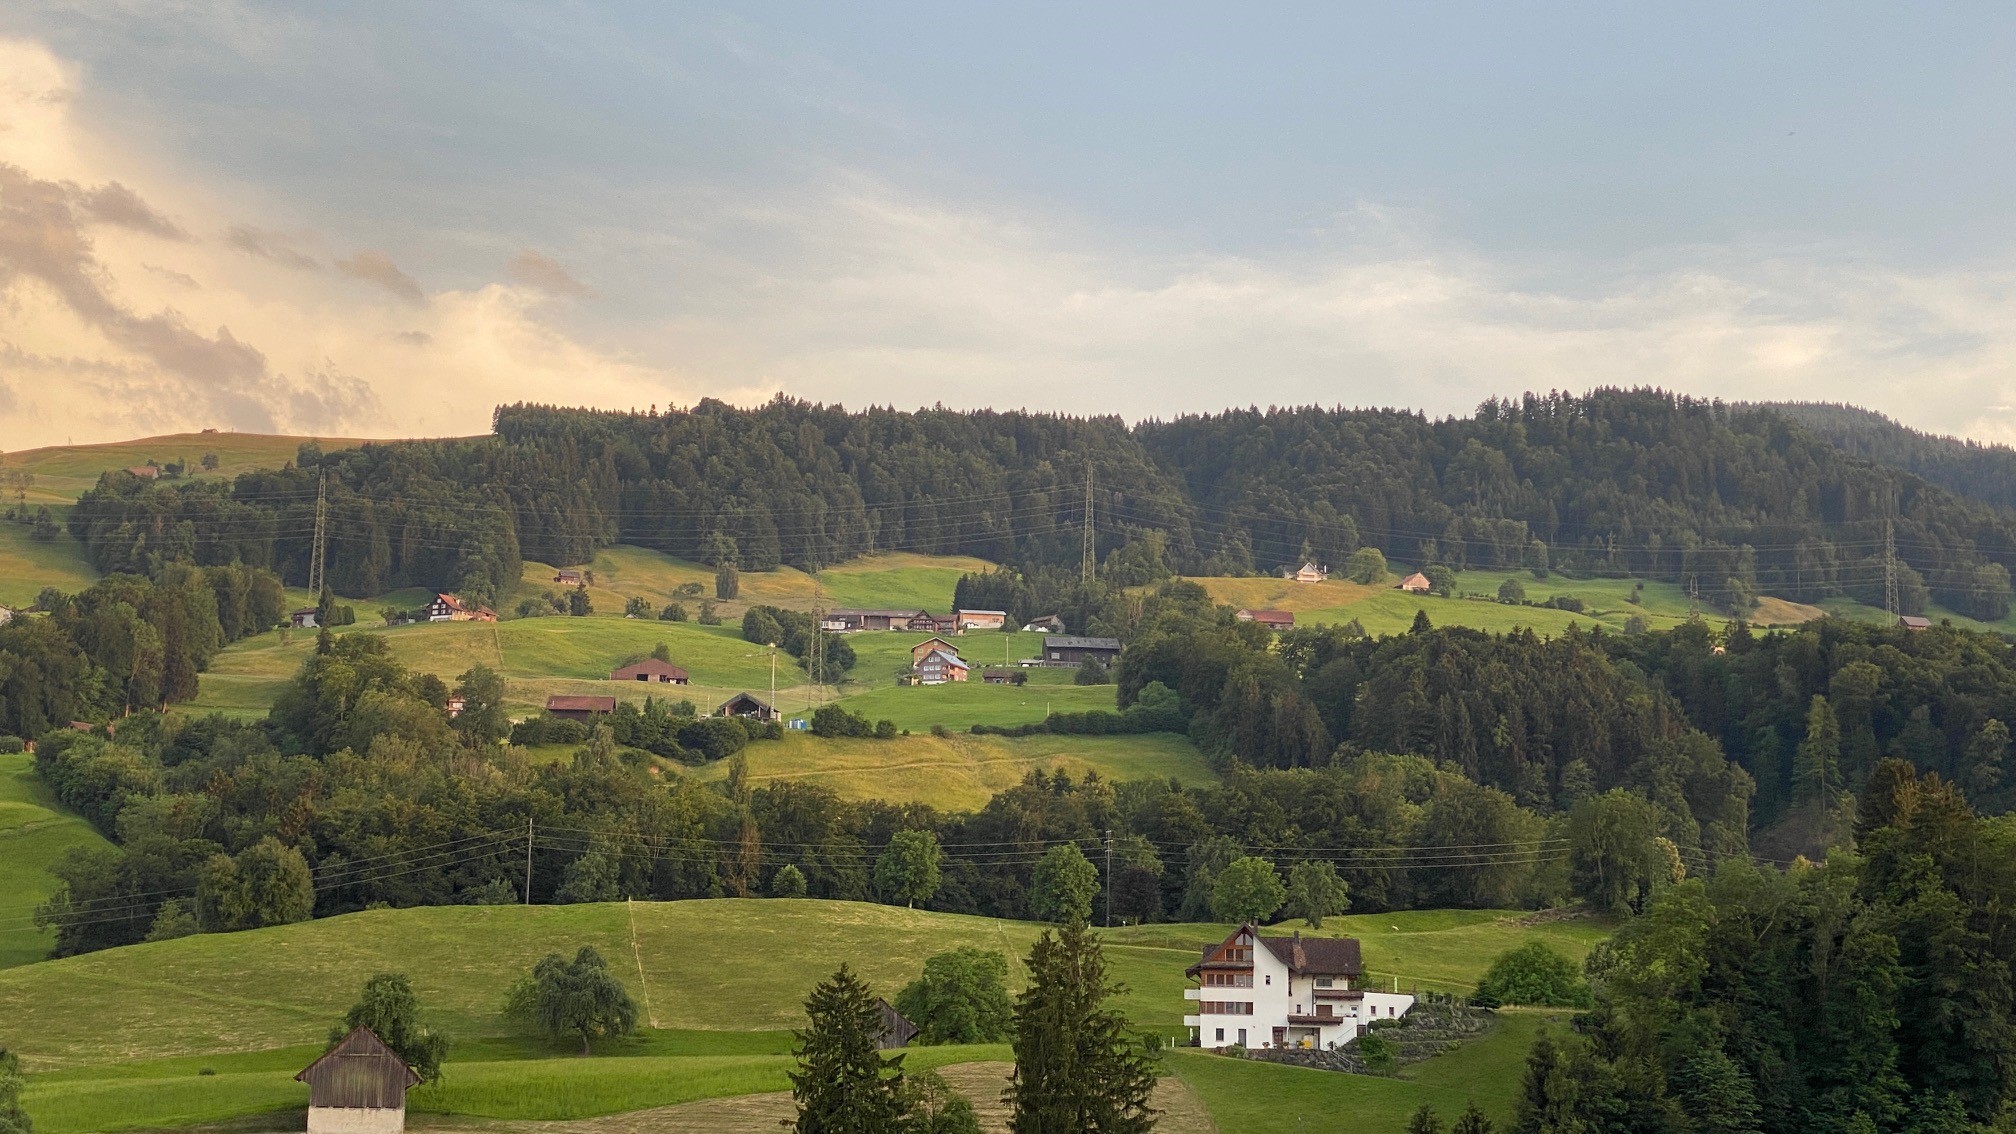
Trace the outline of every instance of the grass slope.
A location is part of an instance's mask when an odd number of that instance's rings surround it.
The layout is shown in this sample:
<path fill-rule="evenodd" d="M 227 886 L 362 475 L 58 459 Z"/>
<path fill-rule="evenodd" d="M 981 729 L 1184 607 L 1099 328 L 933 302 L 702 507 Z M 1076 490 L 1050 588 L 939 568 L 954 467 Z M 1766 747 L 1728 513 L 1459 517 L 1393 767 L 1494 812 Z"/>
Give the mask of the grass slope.
<path fill-rule="evenodd" d="M 306 437 L 235 433 L 184 433 L 102 444 L 53 446 L 5 454 L 0 466 L 25 468 L 37 477 L 28 494 L 30 502 L 69 503 L 95 484 L 103 471 L 144 464 L 151 459 L 163 464 L 180 459 L 192 468 L 194 477 L 230 479 L 242 472 L 280 466 L 293 460 Z M 323 450 L 353 447 L 367 442 L 359 439 L 319 438 Z M 221 463 L 216 471 L 202 471 L 198 465 L 204 453 L 216 453 Z"/>
<path fill-rule="evenodd" d="M 1641 581 L 1629 579 L 1573 579 L 1557 574 L 1535 580 L 1530 572 L 1478 571 L 1459 572 L 1455 597 L 1407 594 L 1388 584 L 1369 586 L 1338 580 L 1304 584 L 1277 578 L 1193 578 L 1219 602 L 1241 607 L 1291 610 L 1303 624 L 1339 624 L 1355 619 L 1372 635 L 1405 632 L 1418 612 L 1426 612 L 1432 624 L 1469 627 L 1495 633 L 1527 627 L 1543 634 L 1558 634 L 1575 625 L 1621 630 L 1632 615 L 1644 616 L 1650 629 L 1667 629 L 1687 620 L 1691 607 L 1683 590 L 1676 584 L 1643 580 L 1639 605 L 1627 601 Z M 1508 577 L 1518 577 L 1530 601 L 1539 602 L 1561 594 L 1582 598 L 1589 606 L 1582 615 L 1549 608 L 1500 604 L 1494 601 L 1500 584 Z M 1751 621 L 1763 624 L 1793 624 L 1823 616 L 1824 610 L 1779 599 L 1765 599 Z M 1701 616 L 1719 624 L 1727 618 L 1704 606 Z"/>
<path fill-rule="evenodd" d="M 86 821 L 62 809 L 32 771 L 32 756 L 25 754 L 0 755 L 0 970 L 45 959 L 53 942 L 54 933 L 34 927 L 31 920 L 34 907 L 49 897 L 56 885 L 47 868 L 75 846 L 109 845 Z"/>
<path fill-rule="evenodd" d="M 1434 1107 L 1448 1125 L 1473 1101 L 1503 1129 L 1509 1128 L 1526 1056 L 1544 1021 L 1538 1014 L 1501 1012 L 1498 1028 L 1485 1038 L 1464 1045 L 1452 1053 L 1407 1068 L 1402 1078 L 1350 1075 L 1235 1059 L 1186 1048 L 1170 1053 L 1169 1067 L 1200 1095 L 1221 1130 L 1249 1134 L 1304 1134 L 1308 1131 L 1331 1129 L 1348 1115 L 1350 1130 L 1374 1134 L 1401 1134 L 1414 1111 L 1425 1103 Z"/>
<path fill-rule="evenodd" d="M 987 571 L 995 565 L 973 557 L 891 553 L 862 557 L 821 572 L 827 607 L 904 608 L 949 613 L 956 584 L 962 573 Z M 619 545 L 599 550 L 591 562 L 567 568 L 593 574 L 588 591 L 597 611 L 621 612 L 627 598 L 641 597 L 658 609 L 676 598 L 695 612 L 701 597 L 714 597 L 714 568 L 638 546 Z M 738 599 L 719 604 L 724 615 L 738 619 L 750 604 L 766 604 L 792 609 L 811 609 L 818 586 L 810 575 L 789 566 L 770 571 L 740 573 Z M 518 589 L 506 598 L 506 608 L 515 608 L 520 599 L 562 589 L 554 580 L 556 566 L 527 561 Z M 701 595 L 683 598 L 675 593 L 683 585 L 698 585 Z"/>
<path fill-rule="evenodd" d="M 65 531 L 53 541 L 46 543 L 31 540 L 29 525 L 0 522 L 0 604 L 18 608 L 32 604 L 43 587 L 53 586 L 69 594 L 90 587 L 99 577 L 84 556 L 82 546 Z"/>
<path fill-rule="evenodd" d="M 498 1008 L 508 982 L 548 952 L 594 945 L 617 969 L 659 1029 L 773 1032 L 797 1025 L 804 993 L 845 961 L 886 995 L 916 976 L 928 955 L 966 944 L 1021 957 L 1041 926 L 871 904 L 805 900 L 720 899 L 677 902 L 519 907 L 446 907 L 369 911 L 288 926 L 139 945 L 0 971 L 0 1014 L 10 1042 L 35 1071 L 291 1047 L 318 1042 L 369 975 L 392 967 L 407 973 L 434 1020 L 464 1042 L 509 1034 Z M 1498 952 L 1540 938 L 1579 958 L 1606 930 L 1595 922 L 1556 922 L 1531 927 L 1494 911 L 1436 911 L 1343 917 L 1326 922 L 1323 934 L 1359 936 L 1371 971 L 1455 987 L 1475 981 Z M 1143 1027 L 1174 1030 L 1185 1010 L 1183 970 L 1205 944 L 1222 938 L 1223 926 L 1168 925 L 1117 929 L 1105 933 L 1115 974 L 1130 987 L 1121 1005 Z"/>
<path fill-rule="evenodd" d="M 1217 776 L 1188 738 L 1172 734 L 1107 737 L 1066 736 L 998 737 L 957 733 L 943 738 L 922 733 L 893 740 L 826 740 L 791 732 L 782 741 L 753 744 L 744 751 L 751 780 L 758 785 L 775 780 L 802 780 L 830 787 L 846 798 L 922 803 L 946 810 L 979 808 L 995 793 L 1019 782 L 1030 770 L 1069 771 L 1076 779 L 1093 770 L 1107 780 L 1174 778 L 1187 784 L 1214 783 Z M 728 774 L 724 761 L 697 770 L 703 780 L 719 780 Z"/>

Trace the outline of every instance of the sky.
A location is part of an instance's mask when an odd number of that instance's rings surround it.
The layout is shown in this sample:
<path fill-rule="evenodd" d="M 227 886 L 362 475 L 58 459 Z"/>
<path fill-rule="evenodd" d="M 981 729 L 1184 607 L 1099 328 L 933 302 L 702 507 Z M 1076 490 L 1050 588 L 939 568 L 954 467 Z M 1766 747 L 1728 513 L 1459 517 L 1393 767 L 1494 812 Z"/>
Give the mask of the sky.
<path fill-rule="evenodd" d="M 25 1 L 0 8 L 0 451 L 203 428 L 380 437 L 482 433 L 496 404 L 523 400 L 622 409 L 791 396 L 841 404 L 1015 408 L 1162 418 L 1238 405 L 1404 406 L 1443 416 L 1524 391 L 1649 384 L 1705 397 L 1853 401 L 1931 431 L 2016 442 L 2016 9 L 2004 4 L 1076 4 L 252 3 L 235 0 Z"/>

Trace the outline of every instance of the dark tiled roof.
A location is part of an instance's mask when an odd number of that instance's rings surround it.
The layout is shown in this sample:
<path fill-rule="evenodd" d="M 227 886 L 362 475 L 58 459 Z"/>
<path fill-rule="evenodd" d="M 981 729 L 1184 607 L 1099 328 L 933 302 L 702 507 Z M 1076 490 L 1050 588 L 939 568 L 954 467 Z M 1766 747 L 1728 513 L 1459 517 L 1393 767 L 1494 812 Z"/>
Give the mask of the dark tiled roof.
<path fill-rule="evenodd" d="M 689 674 L 684 668 L 655 658 L 649 658 L 618 669 L 612 672 L 611 680 L 634 680 L 637 674 L 665 675 L 681 679 L 689 679 Z"/>
<path fill-rule="evenodd" d="M 1258 940 L 1294 972 L 1359 977 L 1363 970 L 1359 940 L 1351 938 L 1303 938 L 1298 934 L 1289 938 L 1263 937 Z"/>
<path fill-rule="evenodd" d="M 1121 642 L 1115 638 L 1057 635 L 1045 636 L 1044 645 L 1045 649 L 1056 648 L 1101 649 L 1120 650 Z"/>
<path fill-rule="evenodd" d="M 616 706 L 616 698 L 612 696 L 550 695 L 546 706 L 549 711 L 564 711 L 613 712 Z"/>

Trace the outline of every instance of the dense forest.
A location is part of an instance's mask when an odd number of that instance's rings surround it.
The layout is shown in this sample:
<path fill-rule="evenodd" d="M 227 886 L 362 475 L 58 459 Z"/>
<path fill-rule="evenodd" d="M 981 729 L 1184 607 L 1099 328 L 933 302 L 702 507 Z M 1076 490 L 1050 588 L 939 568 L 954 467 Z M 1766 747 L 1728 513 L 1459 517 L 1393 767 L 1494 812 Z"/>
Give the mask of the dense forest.
<path fill-rule="evenodd" d="M 1667 632 L 1628 635 L 1576 630 L 1548 640 L 1525 630 L 1503 635 L 1417 623 L 1414 632 L 1375 640 L 1353 626 L 1302 628 L 1277 636 L 1214 605 L 1196 584 L 1172 580 L 1115 618 L 1131 644 L 1118 665 L 1119 703 L 1130 706 L 1151 681 L 1180 694 L 1192 738 L 1221 765 L 1321 766 L 1358 751 L 1418 753 L 1544 813 L 1564 810 L 1591 792 L 1624 786 L 1668 808 L 1679 844 L 1725 854 L 1743 846 L 1746 832 L 1802 809 L 1823 813 L 1863 785 L 1880 759 L 1893 756 L 1956 784 L 1978 808 L 1997 814 L 2016 807 L 2008 723 L 2016 714 L 2016 651 L 1999 637 L 1945 627 L 1913 631 L 1826 619 L 1794 629 L 1759 632 L 1739 623 L 1722 633 L 1697 620 Z"/>
<path fill-rule="evenodd" d="M 1854 812 L 1858 852 L 1781 872 L 1732 861 L 1709 878 L 1669 885 L 1588 959 L 1597 1010 L 1535 1045 L 1520 1093 L 1518 1131 L 1539 1134 L 1603 1131 L 1739 1134 L 1955 1134 L 2007 1130 L 2016 1113 L 2016 930 L 2007 913 L 2016 900 L 2016 826 L 2007 819 L 1980 819 L 1941 776 L 1919 775 L 1899 760 L 1875 768 Z"/>
<path fill-rule="evenodd" d="M 73 510 L 68 523 L 101 570 L 145 570 L 166 562 L 267 565 L 295 583 L 305 579 L 317 492 L 327 480 L 332 583 L 352 596 L 408 584 L 457 588 L 487 600 L 514 577 L 521 556 L 557 564 L 584 563 L 598 546 L 620 541 L 747 570 L 831 564 L 877 549 L 977 555 L 1026 570 L 1077 566 L 1089 492 L 1100 558 L 1132 571 L 1228 574 L 1267 572 L 1309 557 L 1337 566 L 1362 545 L 1414 564 L 1535 568 L 1677 580 L 1737 610 L 1760 592 L 1809 601 L 1843 593 L 1882 602 L 1886 537 L 1895 542 L 1902 607 L 1913 613 L 1932 598 L 1978 618 L 2006 615 L 2016 554 L 2016 513 L 1898 468 L 1857 458 L 1783 414 L 1638 390 L 1486 401 L 1472 417 L 1438 420 L 1403 411 L 1302 408 L 1235 411 L 1138 424 L 1023 412 L 859 411 L 781 399 L 748 411 L 709 401 L 678 412 L 614 413 L 519 405 L 499 408 L 491 438 L 378 445 L 326 454 L 307 445 L 291 468 L 243 475 L 232 485 L 161 483 L 110 472 Z"/>
<path fill-rule="evenodd" d="M 1961 495 L 2002 507 L 2016 507 L 2016 451 L 2005 445 L 1983 443 L 1911 429 L 1882 414 L 1851 405 L 1813 402 L 1762 403 L 1757 407 L 1781 413 L 1855 457 L 1899 468 Z"/>

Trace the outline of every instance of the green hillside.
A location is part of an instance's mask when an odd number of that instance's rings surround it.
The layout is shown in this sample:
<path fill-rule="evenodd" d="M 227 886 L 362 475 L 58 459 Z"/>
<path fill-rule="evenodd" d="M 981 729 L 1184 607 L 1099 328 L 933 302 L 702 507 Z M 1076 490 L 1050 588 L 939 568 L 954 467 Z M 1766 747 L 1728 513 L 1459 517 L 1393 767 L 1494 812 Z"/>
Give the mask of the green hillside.
<path fill-rule="evenodd" d="M 21 524 L 0 522 L 0 604 L 18 608 L 32 604 L 43 587 L 52 586 L 71 594 L 89 586 L 99 578 L 84 556 L 82 546 L 65 532 L 47 544 L 30 539 L 30 527 Z"/>
<path fill-rule="evenodd" d="M 1093 771 L 1109 781 L 1172 778 L 1187 784 L 1209 784 L 1218 778 L 1189 738 L 1169 733 L 1109 737 L 1044 735 L 1015 738 L 954 733 L 943 738 L 923 733 L 891 740 L 820 739 L 794 731 L 781 741 L 754 744 L 743 751 L 751 783 L 757 786 L 776 780 L 801 780 L 832 788 L 844 798 L 924 803 L 945 810 L 980 808 L 995 793 L 1015 785 L 1031 770 L 1068 771 L 1075 779 Z M 708 781 L 726 778 L 727 764 L 719 761 L 694 773 Z"/>
<path fill-rule="evenodd" d="M 300 445 L 309 437 L 235 433 L 186 433 L 99 444 L 52 446 L 0 455 L 0 467 L 22 468 L 36 477 L 26 496 L 30 503 L 70 503 L 93 485 L 104 471 L 145 464 L 151 460 L 163 465 L 179 461 L 189 466 L 191 478 L 230 479 L 245 471 L 278 467 L 295 459 Z M 368 442 L 358 439 L 318 438 L 324 450 L 354 447 Z M 216 470 L 203 470 L 199 464 L 206 453 L 215 453 L 220 462 Z"/>
<path fill-rule="evenodd" d="M 875 905 L 803 900 L 721 900 L 552 907 L 451 907 L 374 911 L 277 928 L 136 946 L 0 972 L 0 1021 L 32 1071 L 27 1103 L 44 1134 L 209 1122 L 301 1106 L 303 1090 L 291 1080 L 368 975 L 392 967 L 409 974 L 432 1019 L 457 1039 L 444 1084 L 414 1094 L 414 1110 L 501 1119 L 579 1118 L 787 1088 L 789 1034 L 809 986 L 846 960 L 885 994 L 914 977 L 929 954 L 968 944 L 1020 957 L 1041 926 Z M 1368 1130 L 1397 1133 L 1420 1100 L 1455 1110 L 1471 1094 L 1502 1117 L 1536 1021 L 1512 1016 L 1495 1034 L 1393 1081 L 1280 1068 L 1191 1052 L 1173 1052 L 1168 1066 L 1204 1100 L 1221 1130 L 1276 1130 L 1281 1101 L 1312 1114 L 1354 1113 Z M 1571 921 L 1532 926 L 1493 911 L 1430 911 L 1339 918 L 1322 932 L 1360 936 L 1374 976 L 1432 987 L 1467 987 L 1499 951 L 1539 938 L 1579 958 L 1607 931 L 1599 922 Z M 649 1028 L 588 1060 L 517 1034 L 498 1014 L 504 986 L 540 955 L 587 944 L 604 952 L 645 1008 Z M 1185 1009 L 1183 969 L 1224 927 L 1169 924 L 1105 932 L 1113 972 L 1130 987 L 1121 1003 L 1139 1025 L 1174 1034 Z M 905 1060 L 911 1069 L 1009 1058 L 1005 1047 L 913 1049 Z"/>
<path fill-rule="evenodd" d="M 84 820 L 63 810 L 33 772 L 33 757 L 26 754 L 0 755 L 0 969 L 42 960 L 51 947 L 55 934 L 32 926 L 33 909 L 56 889 L 47 868 L 74 846 L 110 845 Z"/>
<path fill-rule="evenodd" d="M 873 904 L 808 900 L 726 899 L 564 906 L 442 907 L 371 911 L 280 927 L 139 945 L 0 971 L 0 1014 L 12 1044 L 34 1071 L 315 1044 L 368 976 L 391 966 L 407 973 L 435 1020 L 464 1041 L 510 1034 L 497 1009 L 509 980 L 549 951 L 593 945 L 618 966 L 656 1029 L 774 1031 L 794 1026 L 810 985 L 846 960 L 882 991 L 912 980 L 928 955 L 967 944 L 1021 956 L 1041 926 Z M 1425 987 L 1468 987 L 1505 948 L 1537 937 L 1578 958 L 1607 932 L 1600 923 L 1577 920 L 1531 926 L 1495 911 L 1425 911 L 1341 917 L 1326 922 L 1322 934 L 1359 936 L 1371 972 Z M 1106 932 L 1116 974 L 1131 987 L 1122 1004 L 1141 1026 L 1175 1031 L 1184 1012 L 1182 971 L 1224 927 L 1160 924 Z"/>

